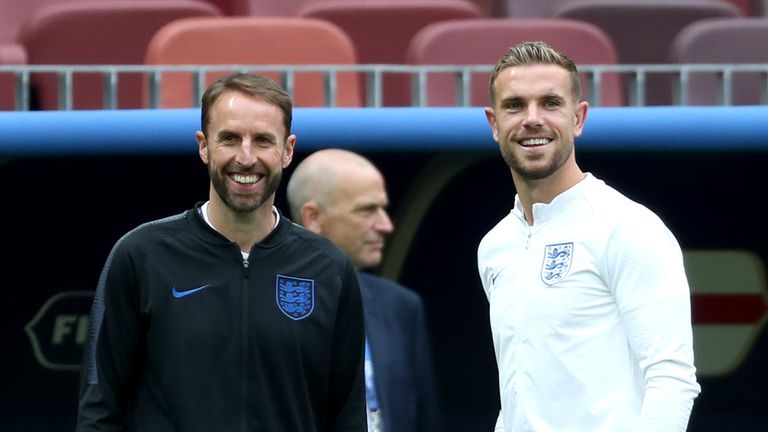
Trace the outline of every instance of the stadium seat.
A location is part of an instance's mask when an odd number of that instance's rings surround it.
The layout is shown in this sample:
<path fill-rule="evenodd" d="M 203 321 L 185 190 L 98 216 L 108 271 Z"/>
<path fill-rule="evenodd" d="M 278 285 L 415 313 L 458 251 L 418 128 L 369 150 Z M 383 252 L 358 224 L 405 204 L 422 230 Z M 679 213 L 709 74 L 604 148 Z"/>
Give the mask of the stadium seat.
<path fill-rule="evenodd" d="M 735 5 L 740 11 L 743 16 L 752 16 L 752 7 L 751 3 L 755 0 L 725 0 Z"/>
<path fill-rule="evenodd" d="M 240 16 L 282 16 L 286 17 L 295 16 L 299 6 L 305 3 L 323 0 L 234 0 L 230 0 L 234 14 Z"/>
<path fill-rule="evenodd" d="M 749 3 L 750 15 L 758 17 L 761 16 L 768 16 L 768 0 L 751 0 Z"/>
<path fill-rule="evenodd" d="M 211 4 L 221 11 L 223 15 L 234 15 L 234 0 L 201 0 L 207 2 Z"/>
<path fill-rule="evenodd" d="M 48 5 L 72 1 L 70 0 L 2 0 L 0 4 L 0 65 L 19 65 L 27 63 L 27 54 L 23 46 L 17 42 L 18 33 L 21 26 L 37 9 Z M 15 105 L 14 88 L 14 77 L 10 74 L 0 74 L 0 110 L 13 110 Z"/>
<path fill-rule="evenodd" d="M 64 3 L 47 6 L 34 13 L 21 29 L 19 39 L 26 49 L 29 64 L 38 65 L 119 65 L 142 64 L 147 45 L 153 34 L 166 23 L 185 17 L 200 16 L 220 16 L 221 12 L 209 3 L 186 0 L 126 0 L 122 1 L 97 2 L 89 1 Z M 105 107 L 104 94 L 104 79 L 100 74 L 80 73 L 73 76 L 72 109 L 99 109 Z M 32 76 L 32 83 L 37 95 L 37 109 L 60 109 L 64 100 L 59 100 L 57 77 L 52 74 L 39 73 Z M 142 80 L 140 74 L 121 74 L 118 78 L 118 97 L 115 108 L 139 108 L 142 104 Z"/>
<path fill-rule="evenodd" d="M 485 106 L 489 105 L 488 92 L 488 81 L 492 67 L 511 46 L 526 40 L 543 40 L 562 51 L 580 65 L 617 64 L 616 52 L 608 36 L 595 26 L 583 22 L 563 19 L 531 18 L 481 18 L 476 19 L 445 21 L 428 25 L 416 34 L 409 45 L 407 52 L 408 63 L 421 65 L 440 64 L 488 65 L 488 72 L 472 73 L 470 89 L 472 96 L 469 104 L 475 106 Z M 427 106 L 458 105 L 455 78 L 444 73 L 428 74 Z M 618 76 L 614 73 L 601 77 L 600 105 L 621 106 L 623 102 Z M 590 83 L 582 78 L 586 98 Z"/>
<path fill-rule="evenodd" d="M 501 17 L 552 17 L 557 9 L 569 3 L 583 1 L 581 0 L 491 0 L 494 4 L 495 15 Z M 716 2 L 728 2 L 733 4 L 738 7 L 743 15 L 748 15 L 750 7 L 749 2 L 755 2 L 768 1 L 768 0 L 697 0 L 701 2 L 713 1 Z M 616 2 L 620 2 L 623 0 L 601 0 L 606 3 Z"/>
<path fill-rule="evenodd" d="M 38 9 L 50 5 L 70 2 L 72 0 L 25 0 L 21 1 L 15 0 L 0 1 L 0 44 L 16 44 L 17 36 L 22 24 L 28 20 Z"/>
<path fill-rule="evenodd" d="M 495 12 L 498 17 L 519 18 L 527 18 L 536 17 L 543 18 L 552 17 L 556 9 L 566 3 L 580 0 L 493 0 L 495 4 Z"/>
<path fill-rule="evenodd" d="M 353 65 L 357 62 L 354 46 L 346 34 L 332 24 L 321 20 L 292 17 L 220 17 L 216 18 L 190 18 L 169 23 L 156 33 L 149 44 L 145 58 L 145 64 L 151 65 Z M 176 72 L 164 72 L 162 76 L 162 90 L 159 100 L 160 108 L 199 106 L 199 94 L 193 86 L 193 79 L 190 73 Z M 296 72 L 292 85 L 286 85 L 292 94 L 295 106 L 316 107 L 329 105 L 322 72 Z M 358 73 L 347 72 L 337 74 L 336 106 L 354 107 L 362 105 Z M 202 81 L 207 84 L 228 71 L 216 70 L 206 75 Z M 275 68 L 273 71 L 260 72 L 281 83 L 282 77 Z M 146 104 L 151 105 L 152 101 L 147 99 Z"/>
<path fill-rule="evenodd" d="M 428 24 L 445 20 L 483 17 L 482 11 L 474 4 L 463 0 L 370 0 L 355 2 L 340 0 L 330 0 L 306 4 L 299 9 L 298 15 L 303 17 L 321 19 L 335 24 L 350 36 L 356 48 L 359 64 L 404 64 L 406 60 L 405 52 L 410 41 L 417 32 Z M 409 106 L 411 102 L 410 76 L 394 74 L 383 74 L 383 95 L 381 106 Z"/>
<path fill-rule="evenodd" d="M 554 17 L 573 19 L 590 23 L 602 29 L 613 40 L 620 64 L 667 64 L 671 61 L 668 56 L 670 43 L 681 29 L 689 24 L 703 19 L 741 16 L 739 9 L 731 3 L 723 1 L 707 0 L 614 0 L 607 2 L 603 0 L 581 0 L 567 3 L 555 10 Z M 641 102 L 646 105 L 668 105 L 673 102 L 672 74 L 655 73 L 647 76 L 645 94 L 637 95 L 627 99 L 632 104 Z"/>
<path fill-rule="evenodd" d="M 229 2 L 234 15 L 251 16 L 296 16 L 301 8 L 309 4 L 316 3 L 323 3 L 329 0 L 209 0 L 213 2 Z M 484 5 L 492 0 L 459 0 L 475 3 L 479 6 Z M 341 0 L 354 4 L 365 3 L 370 2 L 370 0 Z M 431 0 L 437 2 L 441 2 L 445 0 Z M 331 0 L 329 1 L 340 1 L 338 0 Z"/>
<path fill-rule="evenodd" d="M 768 40 L 768 17 L 745 17 L 741 18 L 709 19 L 697 22 L 685 27 L 674 40 L 671 47 L 671 57 L 673 62 L 681 64 L 708 64 L 768 63 L 768 50 L 765 45 Z M 768 77 L 768 67 L 762 73 L 735 73 L 732 77 L 731 100 L 726 102 L 720 93 L 720 74 L 712 73 L 692 73 L 689 78 L 687 103 L 693 105 L 716 105 L 728 102 L 734 105 L 755 105 L 768 103 L 766 91 L 766 81 Z"/>

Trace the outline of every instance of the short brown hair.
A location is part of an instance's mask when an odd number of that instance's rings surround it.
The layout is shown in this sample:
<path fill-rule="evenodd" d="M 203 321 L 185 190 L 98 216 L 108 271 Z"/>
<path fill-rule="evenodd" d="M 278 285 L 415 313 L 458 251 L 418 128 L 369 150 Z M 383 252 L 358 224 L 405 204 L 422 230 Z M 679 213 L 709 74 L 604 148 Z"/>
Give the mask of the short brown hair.
<path fill-rule="evenodd" d="M 207 127 L 209 120 L 209 111 L 211 107 L 222 93 L 227 90 L 235 90 L 253 96 L 259 97 L 279 107 L 283 113 L 286 137 L 290 135 L 292 120 L 292 102 L 287 92 L 274 81 L 264 76 L 246 73 L 234 73 L 219 78 L 207 88 L 201 99 L 201 126 L 203 134 L 207 134 Z"/>
<path fill-rule="evenodd" d="M 581 98 L 581 85 L 576 66 L 574 62 L 564 54 L 543 41 L 526 41 L 510 48 L 498 62 L 495 67 L 490 79 L 489 86 L 490 100 L 495 106 L 495 95 L 494 86 L 497 78 L 501 71 L 510 67 L 539 64 L 544 64 L 560 66 L 569 72 L 571 77 L 572 94 L 576 102 L 579 102 Z"/>

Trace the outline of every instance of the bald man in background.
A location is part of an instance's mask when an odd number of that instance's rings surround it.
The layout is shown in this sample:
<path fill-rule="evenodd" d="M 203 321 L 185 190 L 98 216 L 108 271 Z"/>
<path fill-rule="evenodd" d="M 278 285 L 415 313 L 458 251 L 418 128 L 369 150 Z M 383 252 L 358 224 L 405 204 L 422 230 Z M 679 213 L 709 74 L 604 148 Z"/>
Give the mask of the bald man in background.
<path fill-rule="evenodd" d="M 358 154 L 343 149 L 324 149 L 311 154 L 297 166 L 287 185 L 287 195 L 292 219 L 312 231 L 326 236 L 347 253 L 357 272 L 363 302 L 366 339 L 366 391 L 369 414 L 369 431 L 394 432 L 431 432 L 440 430 L 437 400 L 429 338 L 421 298 L 417 293 L 397 283 L 364 271 L 376 268 L 381 262 L 386 235 L 393 233 L 394 226 L 387 212 L 388 198 L 382 174 L 369 160 Z"/>

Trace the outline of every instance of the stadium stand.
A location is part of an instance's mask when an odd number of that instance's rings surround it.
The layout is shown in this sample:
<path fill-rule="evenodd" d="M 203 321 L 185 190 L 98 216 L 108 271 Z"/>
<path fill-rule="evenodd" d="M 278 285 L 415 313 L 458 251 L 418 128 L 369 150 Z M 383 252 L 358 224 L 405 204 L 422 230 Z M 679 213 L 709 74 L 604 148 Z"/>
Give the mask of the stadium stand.
<path fill-rule="evenodd" d="M 481 10 L 474 4 L 463 0 L 445 0 L 437 2 L 433 0 L 373 0 L 354 2 L 339 0 L 331 0 L 306 4 L 299 9 L 298 16 L 321 19 L 334 23 L 350 36 L 356 48 L 359 64 L 404 64 L 407 46 L 415 34 L 427 25 L 436 22 L 454 19 L 479 18 L 484 16 Z M 384 89 L 382 106 L 409 106 L 411 102 L 411 91 L 409 77 L 402 74 L 392 74 L 384 77 L 383 83 Z M 378 105 L 378 103 L 369 101 L 368 105 Z"/>
<path fill-rule="evenodd" d="M 448 64 L 493 65 L 510 46 L 525 40 L 543 40 L 559 48 L 580 65 L 604 65 L 617 63 L 617 56 L 611 40 L 602 30 L 585 22 L 563 19 L 535 18 L 481 18 L 475 19 L 445 21 L 431 24 L 419 31 L 410 42 L 407 52 L 408 64 L 425 65 Z M 427 75 L 427 106 L 458 105 L 455 75 L 435 72 Z M 601 80 L 599 105 L 616 106 L 624 105 L 618 74 L 606 74 Z M 488 70 L 474 72 L 470 77 L 471 99 L 466 105 L 483 106 L 488 105 Z M 590 82 L 583 76 L 585 98 L 589 93 Z M 599 101 L 589 101 L 596 105 Z"/>
<path fill-rule="evenodd" d="M 142 64 L 147 46 L 152 35 L 165 24 L 180 18 L 199 16 L 218 17 L 222 13 L 209 3 L 186 0 L 130 0 L 116 1 L 106 2 L 71 2 L 47 6 L 35 12 L 20 30 L 19 40 L 27 51 L 28 63 L 34 65 L 121 65 Z M 122 74 L 117 76 L 118 100 L 110 102 L 104 95 L 104 77 L 97 74 L 72 74 L 73 90 L 71 102 L 59 94 L 58 76 L 40 73 L 32 76 L 33 87 L 37 93 L 37 108 L 47 110 L 60 108 L 93 109 L 109 107 L 110 103 L 119 108 L 138 108 L 142 106 L 141 85 L 141 74 Z"/>
<path fill-rule="evenodd" d="M 24 64 L 25 60 L 24 47 L 17 40 L 18 34 L 23 24 L 35 13 L 40 9 L 52 5 L 72 3 L 72 0 L 5 0 L 0 2 L 0 64 Z M 204 2 L 216 4 L 225 4 L 231 0 L 186 0 L 192 2 Z M 103 3 L 120 2 L 124 0 L 88 0 L 93 3 Z M 153 0 L 160 3 L 165 0 Z"/>
<path fill-rule="evenodd" d="M 554 17 L 573 19 L 590 23 L 602 29 L 611 39 L 617 51 L 620 64 L 668 64 L 669 44 L 681 29 L 690 23 L 709 18 L 725 18 L 742 16 L 740 10 L 731 3 L 718 1 L 684 0 L 613 0 L 609 2 L 598 0 L 581 0 L 564 4 L 555 11 Z M 667 73 L 655 73 L 646 77 L 646 94 L 628 93 L 627 99 L 631 104 L 648 105 L 669 105 L 673 102 L 672 75 Z M 634 88 L 628 84 L 627 89 Z"/>
<path fill-rule="evenodd" d="M 0 1 L 0 65 L 10 65 L 27 64 L 27 58 L 26 49 L 16 40 L 20 28 L 35 11 L 45 6 L 67 2 L 72 0 L 26 0 L 22 1 L 12 0 Z M 0 77 L 0 110 L 9 110 L 14 108 L 13 88 L 14 84 L 12 76 L 4 75 Z"/>
<path fill-rule="evenodd" d="M 671 60 L 679 64 L 704 64 L 768 63 L 768 51 L 765 44 L 768 39 L 768 17 L 745 17 L 743 18 L 709 19 L 690 24 L 678 33 L 671 46 Z M 768 65 L 764 65 L 761 72 L 736 73 L 726 78 L 722 73 L 710 72 L 692 72 L 689 79 L 685 103 L 691 105 L 715 105 L 719 104 L 736 105 L 755 105 L 768 103 L 765 85 L 768 75 Z M 721 81 L 726 85 L 721 88 Z"/>
<path fill-rule="evenodd" d="M 354 65 L 357 60 L 354 47 L 350 39 L 341 29 L 326 21 L 316 19 L 293 17 L 217 17 L 213 18 L 189 18 L 168 23 L 156 33 L 148 45 L 144 64 L 151 65 Z M 286 85 L 292 94 L 296 106 L 312 107 L 323 106 L 362 106 L 358 73 L 338 73 L 337 78 L 337 90 L 334 101 L 326 100 L 325 81 L 321 72 L 296 72 L 290 85 Z M 162 89 L 158 103 L 158 107 L 171 108 L 198 106 L 200 86 L 194 87 L 192 73 L 168 72 L 162 74 Z M 199 81 L 199 85 L 205 86 L 224 72 L 214 70 Z M 285 81 L 278 71 L 263 73 L 280 82 Z M 145 106 L 150 106 L 153 102 L 145 99 Z"/>

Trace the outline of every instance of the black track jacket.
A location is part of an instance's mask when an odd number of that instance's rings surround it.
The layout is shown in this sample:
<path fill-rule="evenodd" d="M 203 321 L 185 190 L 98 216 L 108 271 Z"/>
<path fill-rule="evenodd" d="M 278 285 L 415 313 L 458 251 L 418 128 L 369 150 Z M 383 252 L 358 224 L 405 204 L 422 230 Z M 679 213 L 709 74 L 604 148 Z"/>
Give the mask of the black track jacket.
<path fill-rule="evenodd" d="M 281 215 L 279 225 L 243 259 L 238 246 L 209 227 L 199 213 L 200 204 L 182 214 L 145 224 L 122 236 L 110 253 L 97 286 L 90 323 L 90 341 L 85 348 L 77 432 L 108 431 L 247 432 L 363 432 L 366 428 L 363 374 L 364 346 L 363 312 L 355 272 L 344 253 L 325 238 L 305 230 Z"/>

